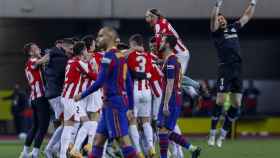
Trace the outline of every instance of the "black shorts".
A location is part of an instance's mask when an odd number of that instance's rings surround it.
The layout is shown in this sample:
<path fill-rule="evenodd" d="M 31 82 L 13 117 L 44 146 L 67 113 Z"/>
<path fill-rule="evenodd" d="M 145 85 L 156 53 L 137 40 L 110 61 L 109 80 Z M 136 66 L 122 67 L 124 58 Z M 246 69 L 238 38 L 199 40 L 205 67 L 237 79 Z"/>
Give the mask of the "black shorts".
<path fill-rule="evenodd" d="M 240 63 L 234 63 L 230 64 L 223 64 L 219 65 L 218 70 L 217 89 L 218 92 L 224 93 L 228 92 L 237 93 L 242 93 L 243 82 L 242 79 L 242 64 Z"/>
<path fill-rule="evenodd" d="M 31 101 L 31 103 L 33 111 L 33 118 L 35 122 L 36 120 L 38 124 L 41 124 L 41 126 L 47 126 L 47 128 L 49 124 L 51 109 L 50 111 L 50 106 L 48 101 L 45 97 L 41 97 Z"/>

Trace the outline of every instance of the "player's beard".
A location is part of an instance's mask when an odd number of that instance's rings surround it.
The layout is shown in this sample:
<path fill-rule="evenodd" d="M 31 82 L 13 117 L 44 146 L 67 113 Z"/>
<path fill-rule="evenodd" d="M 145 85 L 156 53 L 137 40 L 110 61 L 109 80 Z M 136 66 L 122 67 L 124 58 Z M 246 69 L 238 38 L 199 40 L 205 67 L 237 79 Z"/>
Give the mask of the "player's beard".
<path fill-rule="evenodd" d="M 102 42 L 104 43 L 100 42 L 97 42 L 96 44 L 96 48 L 99 50 L 106 50 L 107 48 L 107 47 L 106 43 Z"/>

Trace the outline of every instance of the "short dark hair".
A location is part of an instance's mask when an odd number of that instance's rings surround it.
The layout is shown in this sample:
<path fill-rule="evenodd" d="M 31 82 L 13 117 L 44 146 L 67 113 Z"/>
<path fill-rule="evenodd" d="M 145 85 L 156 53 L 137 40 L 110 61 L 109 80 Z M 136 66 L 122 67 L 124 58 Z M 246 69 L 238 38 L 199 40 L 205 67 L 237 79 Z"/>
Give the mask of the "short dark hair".
<path fill-rule="evenodd" d="M 94 39 L 93 35 L 87 35 L 83 37 L 82 40 L 84 43 L 85 41 L 86 48 L 89 49 L 90 49 L 91 46 L 93 41 L 94 41 Z"/>
<path fill-rule="evenodd" d="M 55 45 L 60 44 L 64 43 L 63 42 L 63 40 L 61 39 L 59 39 L 55 41 Z"/>
<path fill-rule="evenodd" d="M 71 38 L 64 38 L 63 41 L 63 43 L 73 45 L 74 43 L 73 39 Z"/>
<path fill-rule="evenodd" d="M 73 37 L 72 38 L 72 39 L 74 42 L 75 43 L 80 41 L 79 37 L 75 36 Z"/>
<path fill-rule="evenodd" d="M 218 16 L 225 16 L 221 13 L 218 13 Z"/>
<path fill-rule="evenodd" d="M 144 44 L 144 40 L 142 35 L 140 34 L 136 34 L 132 35 L 129 39 L 130 43 L 131 41 L 135 42 L 138 46 L 143 46 Z"/>
<path fill-rule="evenodd" d="M 173 35 L 167 35 L 165 40 L 167 44 L 168 42 L 170 44 L 170 48 L 174 49 L 177 43 L 177 38 Z"/>
<path fill-rule="evenodd" d="M 153 9 L 149 9 L 149 12 L 153 14 L 154 15 L 155 15 L 159 18 L 164 18 L 164 17 L 161 12 L 157 9 L 155 8 L 151 8 Z"/>
<path fill-rule="evenodd" d="M 28 56 L 31 49 L 32 45 L 36 44 L 32 42 L 28 42 L 30 43 L 26 43 L 23 48 L 23 51 L 25 55 L 26 53 Z"/>
<path fill-rule="evenodd" d="M 75 44 L 73 48 L 74 57 L 75 56 L 80 55 L 85 48 L 86 50 L 86 46 L 84 42 L 80 41 L 76 43 Z"/>
<path fill-rule="evenodd" d="M 120 50 L 124 50 L 129 49 L 129 47 L 126 43 L 120 42 L 117 46 L 118 49 Z"/>

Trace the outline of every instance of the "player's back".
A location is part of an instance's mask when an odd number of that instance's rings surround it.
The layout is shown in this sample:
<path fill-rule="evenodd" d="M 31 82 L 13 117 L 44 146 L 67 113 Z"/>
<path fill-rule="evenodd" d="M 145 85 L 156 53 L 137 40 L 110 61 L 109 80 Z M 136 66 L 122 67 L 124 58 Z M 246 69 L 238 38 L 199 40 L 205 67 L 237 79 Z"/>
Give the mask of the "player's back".
<path fill-rule="evenodd" d="M 71 58 L 73 59 L 68 60 L 65 73 L 64 87 L 63 89 L 62 96 L 66 98 L 73 98 L 74 96 L 74 95 L 78 94 L 79 90 L 79 86 L 82 76 L 81 71 L 79 71 L 79 62 L 80 60 L 76 57 Z"/>
<path fill-rule="evenodd" d="M 177 39 L 177 44 L 175 48 L 177 51 L 182 52 L 183 52 L 187 50 L 186 46 L 184 45 L 179 35 L 173 27 L 168 21 L 167 19 L 162 18 L 161 20 L 160 18 L 155 26 L 156 39 L 157 43 L 157 48 L 159 49 L 162 38 L 162 36 L 171 35 L 175 36 Z"/>
<path fill-rule="evenodd" d="M 35 62 L 39 59 L 37 58 L 29 58 L 27 62 L 26 61 L 25 70 L 25 74 L 28 81 L 29 85 L 31 89 L 30 97 L 32 101 L 33 100 L 37 98 L 42 97 L 44 94 L 44 86 L 43 79 L 40 67 L 36 66 Z"/>
<path fill-rule="evenodd" d="M 141 78 L 140 79 L 138 74 L 137 76 L 137 73 L 141 73 L 150 74 L 152 73 L 152 60 L 148 55 L 148 53 L 143 51 L 139 51 L 135 50 L 136 51 L 132 51 L 128 56 L 128 60 L 127 58 L 128 66 L 131 73 L 132 71 L 132 80 L 133 78 L 134 82 L 138 82 L 138 87 L 139 89 L 143 89 L 144 88 L 149 89 L 148 82 L 146 79 Z"/>

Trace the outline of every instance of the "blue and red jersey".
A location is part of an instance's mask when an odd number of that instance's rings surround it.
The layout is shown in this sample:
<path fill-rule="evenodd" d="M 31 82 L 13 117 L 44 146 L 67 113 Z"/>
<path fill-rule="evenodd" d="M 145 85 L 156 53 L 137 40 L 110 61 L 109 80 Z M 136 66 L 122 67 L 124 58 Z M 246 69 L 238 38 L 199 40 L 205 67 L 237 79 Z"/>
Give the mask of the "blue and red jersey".
<path fill-rule="evenodd" d="M 125 56 L 121 52 L 116 49 L 111 49 L 113 50 L 108 51 L 105 53 L 101 62 L 100 72 L 99 73 L 97 79 L 86 91 L 82 93 L 82 98 L 83 98 L 94 92 L 100 88 L 103 88 L 104 103 L 106 106 L 123 107 L 123 106 L 132 109 L 133 107 L 133 86 L 132 82 L 131 77 L 128 70 L 126 61 Z"/>
<path fill-rule="evenodd" d="M 174 83 L 172 91 L 172 95 L 169 101 L 169 105 L 171 109 L 172 107 L 170 106 L 181 106 L 182 104 L 182 99 L 181 84 L 181 74 L 182 76 L 181 69 L 181 65 L 178 61 L 178 60 L 177 56 L 174 53 L 169 56 L 166 59 L 162 69 L 163 71 L 164 76 L 163 79 L 163 99 L 164 99 L 166 91 L 167 80 L 170 79 L 174 79 Z"/>

